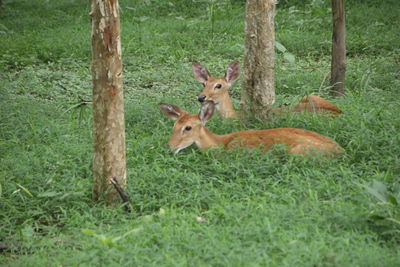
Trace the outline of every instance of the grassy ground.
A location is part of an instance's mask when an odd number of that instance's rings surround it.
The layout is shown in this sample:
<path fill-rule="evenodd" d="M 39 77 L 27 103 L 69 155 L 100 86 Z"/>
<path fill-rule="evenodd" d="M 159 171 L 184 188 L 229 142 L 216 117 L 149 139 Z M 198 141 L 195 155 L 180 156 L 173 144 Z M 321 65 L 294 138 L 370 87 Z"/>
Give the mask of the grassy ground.
<path fill-rule="evenodd" d="M 202 86 L 192 77 L 190 61 L 200 61 L 216 75 L 222 75 L 229 61 L 243 59 L 243 1 L 120 1 L 122 18 L 128 171 L 129 179 L 128 191 L 136 211 L 128 215 L 121 207 L 111 208 L 91 201 L 91 106 L 74 107 L 82 99 L 91 100 L 89 1 L 69 0 L 4 0 L 0 13 L 0 246 L 0 264 L 6 266 L 155 266 L 206 266 L 398 266 L 400 262 L 400 205 L 400 108 L 398 101 L 400 96 L 399 1 L 346 1 L 348 54 L 347 71 L 347 95 L 334 101 L 345 113 L 337 119 L 309 115 L 281 118 L 274 121 L 253 120 L 245 123 L 232 120 L 222 122 L 215 116 L 208 127 L 218 133 L 247 129 L 294 127 L 310 129 L 333 138 L 345 148 L 346 154 L 332 161 L 301 158 L 285 155 L 279 147 L 270 153 L 255 151 L 201 151 L 190 147 L 174 157 L 162 148 L 172 128 L 172 122 L 163 117 L 156 104 L 161 101 L 179 105 L 192 112 L 198 112 L 196 97 Z M 296 103 L 302 95 L 310 93 L 325 95 L 329 86 L 324 80 L 330 69 L 331 10 L 324 0 L 307 1 L 281 1 L 276 16 L 277 39 L 288 51 L 277 53 L 276 81 L 277 85 L 277 105 Z M 237 106 L 240 96 L 240 80 L 231 91 Z"/>

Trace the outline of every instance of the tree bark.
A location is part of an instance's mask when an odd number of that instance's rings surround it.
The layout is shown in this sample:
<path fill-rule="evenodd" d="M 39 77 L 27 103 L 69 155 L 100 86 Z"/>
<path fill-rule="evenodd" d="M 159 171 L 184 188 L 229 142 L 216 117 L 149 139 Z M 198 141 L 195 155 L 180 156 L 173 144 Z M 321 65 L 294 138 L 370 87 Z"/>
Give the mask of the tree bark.
<path fill-rule="evenodd" d="M 332 46 L 331 76 L 331 90 L 330 94 L 334 96 L 342 96 L 345 92 L 345 87 L 346 57 L 345 30 L 345 13 L 344 0 L 332 0 L 332 19 L 333 23 Z"/>
<path fill-rule="evenodd" d="M 242 109 L 254 115 L 267 110 L 274 104 L 275 100 L 274 67 L 274 50 L 275 40 L 274 21 L 276 0 L 247 0 L 246 5 L 245 32 L 245 44 L 244 67 L 243 83 L 242 102 Z"/>
<path fill-rule="evenodd" d="M 120 185 L 125 186 L 126 182 L 125 128 L 124 119 L 124 105 L 122 79 L 122 62 L 121 51 L 119 5 L 118 0 L 91 0 L 92 29 L 92 68 L 93 90 L 93 168 L 94 184 L 93 189 L 95 200 L 105 200 L 109 205 L 117 201 L 118 196 L 117 192 L 113 189 L 111 179 L 116 177 Z"/>

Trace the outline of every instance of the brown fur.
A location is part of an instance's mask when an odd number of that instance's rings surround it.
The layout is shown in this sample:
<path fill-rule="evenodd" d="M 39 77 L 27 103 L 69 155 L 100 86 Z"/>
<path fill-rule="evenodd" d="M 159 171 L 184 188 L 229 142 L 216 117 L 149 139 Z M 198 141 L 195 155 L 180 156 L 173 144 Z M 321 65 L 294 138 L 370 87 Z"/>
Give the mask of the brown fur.
<path fill-rule="evenodd" d="M 342 112 L 339 108 L 327 100 L 319 96 L 312 95 L 308 95 L 306 96 L 305 96 L 301 99 L 299 104 L 296 104 L 292 106 L 272 109 L 272 111 L 277 112 L 313 112 L 323 114 L 331 113 L 332 114 L 341 114 Z"/>
<path fill-rule="evenodd" d="M 274 145 L 281 144 L 288 145 L 288 153 L 300 154 L 304 155 L 318 151 L 324 154 L 332 154 L 343 152 L 343 149 L 332 139 L 321 135 L 315 132 L 307 130 L 294 128 L 276 128 L 274 129 L 259 130 L 247 131 L 243 131 L 230 134 L 225 140 L 224 147 L 229 148 L 238 146 L 247 147 L 259 147 L 264 150 L 269 150 Z"/>

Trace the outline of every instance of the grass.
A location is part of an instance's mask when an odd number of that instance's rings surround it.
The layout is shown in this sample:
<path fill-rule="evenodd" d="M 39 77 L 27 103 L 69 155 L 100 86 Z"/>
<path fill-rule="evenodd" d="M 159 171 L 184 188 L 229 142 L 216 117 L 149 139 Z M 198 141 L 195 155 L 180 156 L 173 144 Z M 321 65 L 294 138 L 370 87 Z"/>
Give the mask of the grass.
<path fill-rule="evenodd" d="M 129 1 L 120 1 L 122 18 L 127 156 L 129 182 L 128 190 L 135 211 L 129 215 L 120 207 L 107 207 L 91 200 L 91 105 L 74 108 L 81 100 L 91 99 L 89 6 L 87 1 L 6 0 L 0 11 L 0 244 L 9 248 L 0 250 L 0 264 L 6 266 L 99 266 L 159 266 L 205 265 L 220 266 L 399 266 L 400 258 L 398 247 L 400 240 L 399 225 L 387 218 L 399 219 L 398 206 L 389 203 L 385 206 L 364 188 L 381 181 L 398 200 L 400 169 L 399 104 L 400 68 L 398 1 L 347 1 L 347 95 L 333 100 L 345 113 L 336 119 L 310 115 L 287 116 L 270 122 L 256 119 L 247 122 L 211 120 L 208 127 L 218 133 L 249 129 L 292 127 L 311 129 L 333 138 L 346 149 L 346 154 L 333 160 L 306 159 L 284 154 L 279 146 L 270 153 L 258 151 L 201 151 L 191 147 L 174 156 L 162 148 L 174 124 L 162 115 L 156 104 L 161 101 L 178 105 L 191 112 L 198 112 L 197 96 L 202 87 L 192 76 L 190 63 L 195 60 L 207 66 L 213 74 L 222 76 L 229 62 L 243 59 L 243 1 Z M 277 11 L 277 39 L 296 59 L 288 62 L 282 52 L 277 53 L 276 79 L 277 105 L 296 103 L 302 95 L 310 93 L 326 95 L 329 86 L 324 79 L 330 69 L 330 10 L 325 1 L 282 1 Z M 236 107 L 240 98 L 240 80 L 231 88 Z"/>

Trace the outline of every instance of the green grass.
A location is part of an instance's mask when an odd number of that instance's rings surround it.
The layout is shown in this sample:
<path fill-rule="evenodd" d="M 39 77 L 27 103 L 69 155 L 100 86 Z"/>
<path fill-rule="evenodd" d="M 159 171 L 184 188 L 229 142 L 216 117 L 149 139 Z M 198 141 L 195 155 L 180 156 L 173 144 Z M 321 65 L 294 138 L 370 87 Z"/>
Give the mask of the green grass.
<path fill-rule="evenodd" d="M 256 119 L 246 122 L 231 120 L 221 122 L 217 116 L 207 124 L 210 129 L 218 133 L 250 129 L 293 127 L 310 129 L 335 139 L 347 152 L 334 160 L 308 159 L 287 155 L 279 146 L 268 154 L 261 151 L 233 151 L 187 149 L 174 156 L 163 148 L 174 123 L 162 115 L 156 104 L 160 102 L 174 103 L 191 112 L 198 112 L 197 96 L 202 87 L 191 75 L 191 62 L 195 60 L 207 66 L 213 75 L 222 76 L 229 62 L 243 58 L 243 1 L 120 1 L 122 20 L 128 180 L 128 190 L 135 211 L 128 214 L 120 207 L 107 207 L 92 200 L 91 139 L 91 105 L 74 108 L 82 99 L 91 100 L 89 5 L 87 1 L 5 0 L 0 12 L 0 242 L 10 248 L 0 252 L 0 264 L 6 266 L 238 266 L 399 266 L 400 226 L 387 218 L 400 219 L 398 205 L 378 200 L 360 185 L 372 185 L 374 180 L 381 181 L 400 201 L 400 107 L 397 102 L 400 96 L 399 5 L 396 1 L 347 1 L 347 40 L 348 54 L 346 80 L 347 92 L 345 97 L 332 100 L 345 112 L 339 118 L 331 118 L 301 114 L 268 121 Z M 277 52 L 276 65 L 277 105 L 296 103 L 302 95 L 311 93 L 326 95 L 329 88 L 325 78 L 330 70 L 330 13 L 328 1 L 281 1 L 276 18 L 277 39 L 295 58 L 294 62 L 286 61 L 283 53 Z M 241 80 L 231 88 L 235 106 L 239 105 Z M 215 15 L 209 17 L 212 6 Z"/>

